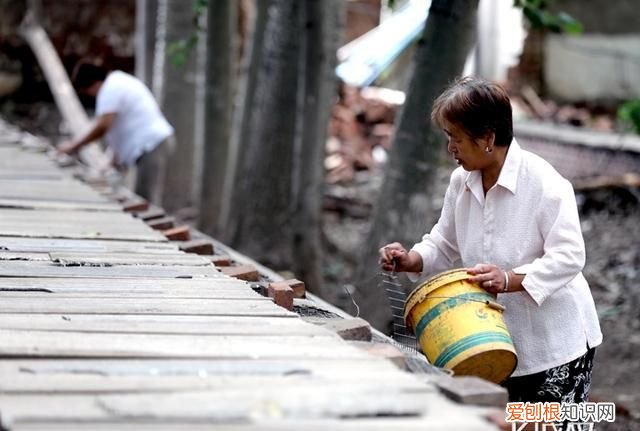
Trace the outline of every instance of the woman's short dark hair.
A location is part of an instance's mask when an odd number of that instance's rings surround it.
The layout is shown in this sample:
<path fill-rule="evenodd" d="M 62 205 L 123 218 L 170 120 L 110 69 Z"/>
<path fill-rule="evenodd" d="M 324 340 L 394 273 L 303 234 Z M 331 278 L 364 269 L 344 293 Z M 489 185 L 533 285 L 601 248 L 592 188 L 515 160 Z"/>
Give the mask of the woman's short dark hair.
<path fill-rule="evenodd" d="M 502 146 L 508 146 L 513 138 L 513 126 L 511 104 L 506 91 L 499 85 L 483 79 L 474 77 L 464 77 L 457 80 L 444 91 L 434 102 L 431 115 L 431 119 L 435 125 L 442 128 L 445 122 L 453 123 L 463 128 L 472 139 L 477 139 L 485 137 L 491 133 L 495 133 L 495 145 Z"/>
<path fill-rule="evenodd" d="M 75 87 L 81 90 L 89 88 L 96 82 L 106 80 L 107 71 L 101 67 L 91 63 L 85 62 L 81 62 L 75 66 L 72 76 L 72 81 Z"/>

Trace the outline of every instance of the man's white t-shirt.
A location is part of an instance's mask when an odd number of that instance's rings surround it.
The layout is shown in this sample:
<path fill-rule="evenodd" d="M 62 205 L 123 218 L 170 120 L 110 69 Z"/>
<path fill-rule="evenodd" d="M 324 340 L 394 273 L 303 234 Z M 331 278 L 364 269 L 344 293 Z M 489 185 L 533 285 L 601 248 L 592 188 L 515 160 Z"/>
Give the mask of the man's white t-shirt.
<path fill-rule="evenodd" d="M 112 113 L 117 113 L 111 128 L 107 132 L 105 136 L 106 143 L 113 151 L 119 164 L 131 167 L 141 155 L 152 150 L 159 144 L 174 133 L 174 129 L 168 122 L 160 110 L 152 94 L 142 81 L 132 75 L 119 71 L 114 71 L 108 74 L 97 95 L 96 108 L 96 116 Z"/>

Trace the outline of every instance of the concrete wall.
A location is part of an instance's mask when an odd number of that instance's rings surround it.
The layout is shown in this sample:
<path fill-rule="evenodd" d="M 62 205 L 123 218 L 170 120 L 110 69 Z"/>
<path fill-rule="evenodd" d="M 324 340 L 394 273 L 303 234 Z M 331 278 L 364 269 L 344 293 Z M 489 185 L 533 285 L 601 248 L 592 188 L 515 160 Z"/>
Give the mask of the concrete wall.
<path fill-rule="evenodd" d="M 630 35 L 594 35 L 586 34 L 579 37 L 560 35 L 546 35 L 545 50 L 544 72 L 549 94 L 556 99 L 568 101 L 593 101 L 624 100 L 640 97 L 640 34 Z"/>
<path fill-rule="evenodd" d="M 556 12 L 563 11 L 568 13 L 578 19 L 583 24 L 586 33 L 611 34 L 624 34 L 640 32 L 640 21 L 639 4 L 637 0 L 556 0 L 551 3 L 551 10 Z"/>
<path fill-rule="evenodd" d="M 584 34 L 578 37 L 550 34 L 545 37 L 543 69 L 549 95 L 564 101 L 620 101 L 640 97 L 640 14 L 637 0 L 558 0 L 553 3 L 553 11 L 563 11 L 572 15 L 583 24 Z"/>

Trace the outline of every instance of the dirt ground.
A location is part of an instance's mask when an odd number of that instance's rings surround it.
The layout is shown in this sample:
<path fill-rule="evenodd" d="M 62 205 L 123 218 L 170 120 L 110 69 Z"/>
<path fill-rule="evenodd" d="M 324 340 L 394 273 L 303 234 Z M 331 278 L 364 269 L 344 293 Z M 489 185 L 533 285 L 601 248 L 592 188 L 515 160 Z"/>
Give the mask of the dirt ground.
<path fill-rule="evenodd" d="M 640 198 L 640 190 L 603 190 L 585 195 L 580 193 L 577 198 L 581 208 L 581 220 L 587 251 L 587 262 L 584 273 L 590 284 L 604 333 L 604 342 L 597 350 L 591 392 L 593 401 L 614 401 L 618 407 L 616 423 L 599 423 L 595 429 L 607 431 L 640 430 Z M 355 313 L 355 308 L 347 291 L 353 282 L 353 273 L 360 243 L 368 227 L 368 220 L 362 208 L 371 208 L 381 181 L 380 175 L 361 171 L 352 184 L 338 188 L 338 193 L 357 203 L 352 213 L 347 205 L 344 212 L 325 211 L 325 230 L 326 248 L 325 277 L 327 285 L 331 286 L 332 297 L 328 299 L 350 313 Z M 444 167 L 440 175 L 443 195 L 451 167 Z M 433 224 L 439 214 L 439 209 L 429 216 Z"/>

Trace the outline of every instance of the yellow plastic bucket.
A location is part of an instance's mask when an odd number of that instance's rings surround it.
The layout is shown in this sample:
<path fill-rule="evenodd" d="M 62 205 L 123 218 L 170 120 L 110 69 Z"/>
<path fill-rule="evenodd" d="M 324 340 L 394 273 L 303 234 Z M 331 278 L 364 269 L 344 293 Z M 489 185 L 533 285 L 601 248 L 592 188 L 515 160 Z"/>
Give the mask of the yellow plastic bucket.
<path fill-rule="evenodd" d="M 404 309 L 404 317 L 407 327 L 413 329 L 423 351 L 432 365 L 451 370 L 457 375 L 474 375 L 496 383 L 504 381 L 514 370 L 517 364 L 517 355 L 502 315 L 503 308 L 495 302 L 495 297 L 475 284 L 467 281 L 469 276 L 464 269 L 456 269 L 439 274 L 415 289 L 408 297 Z"/>

